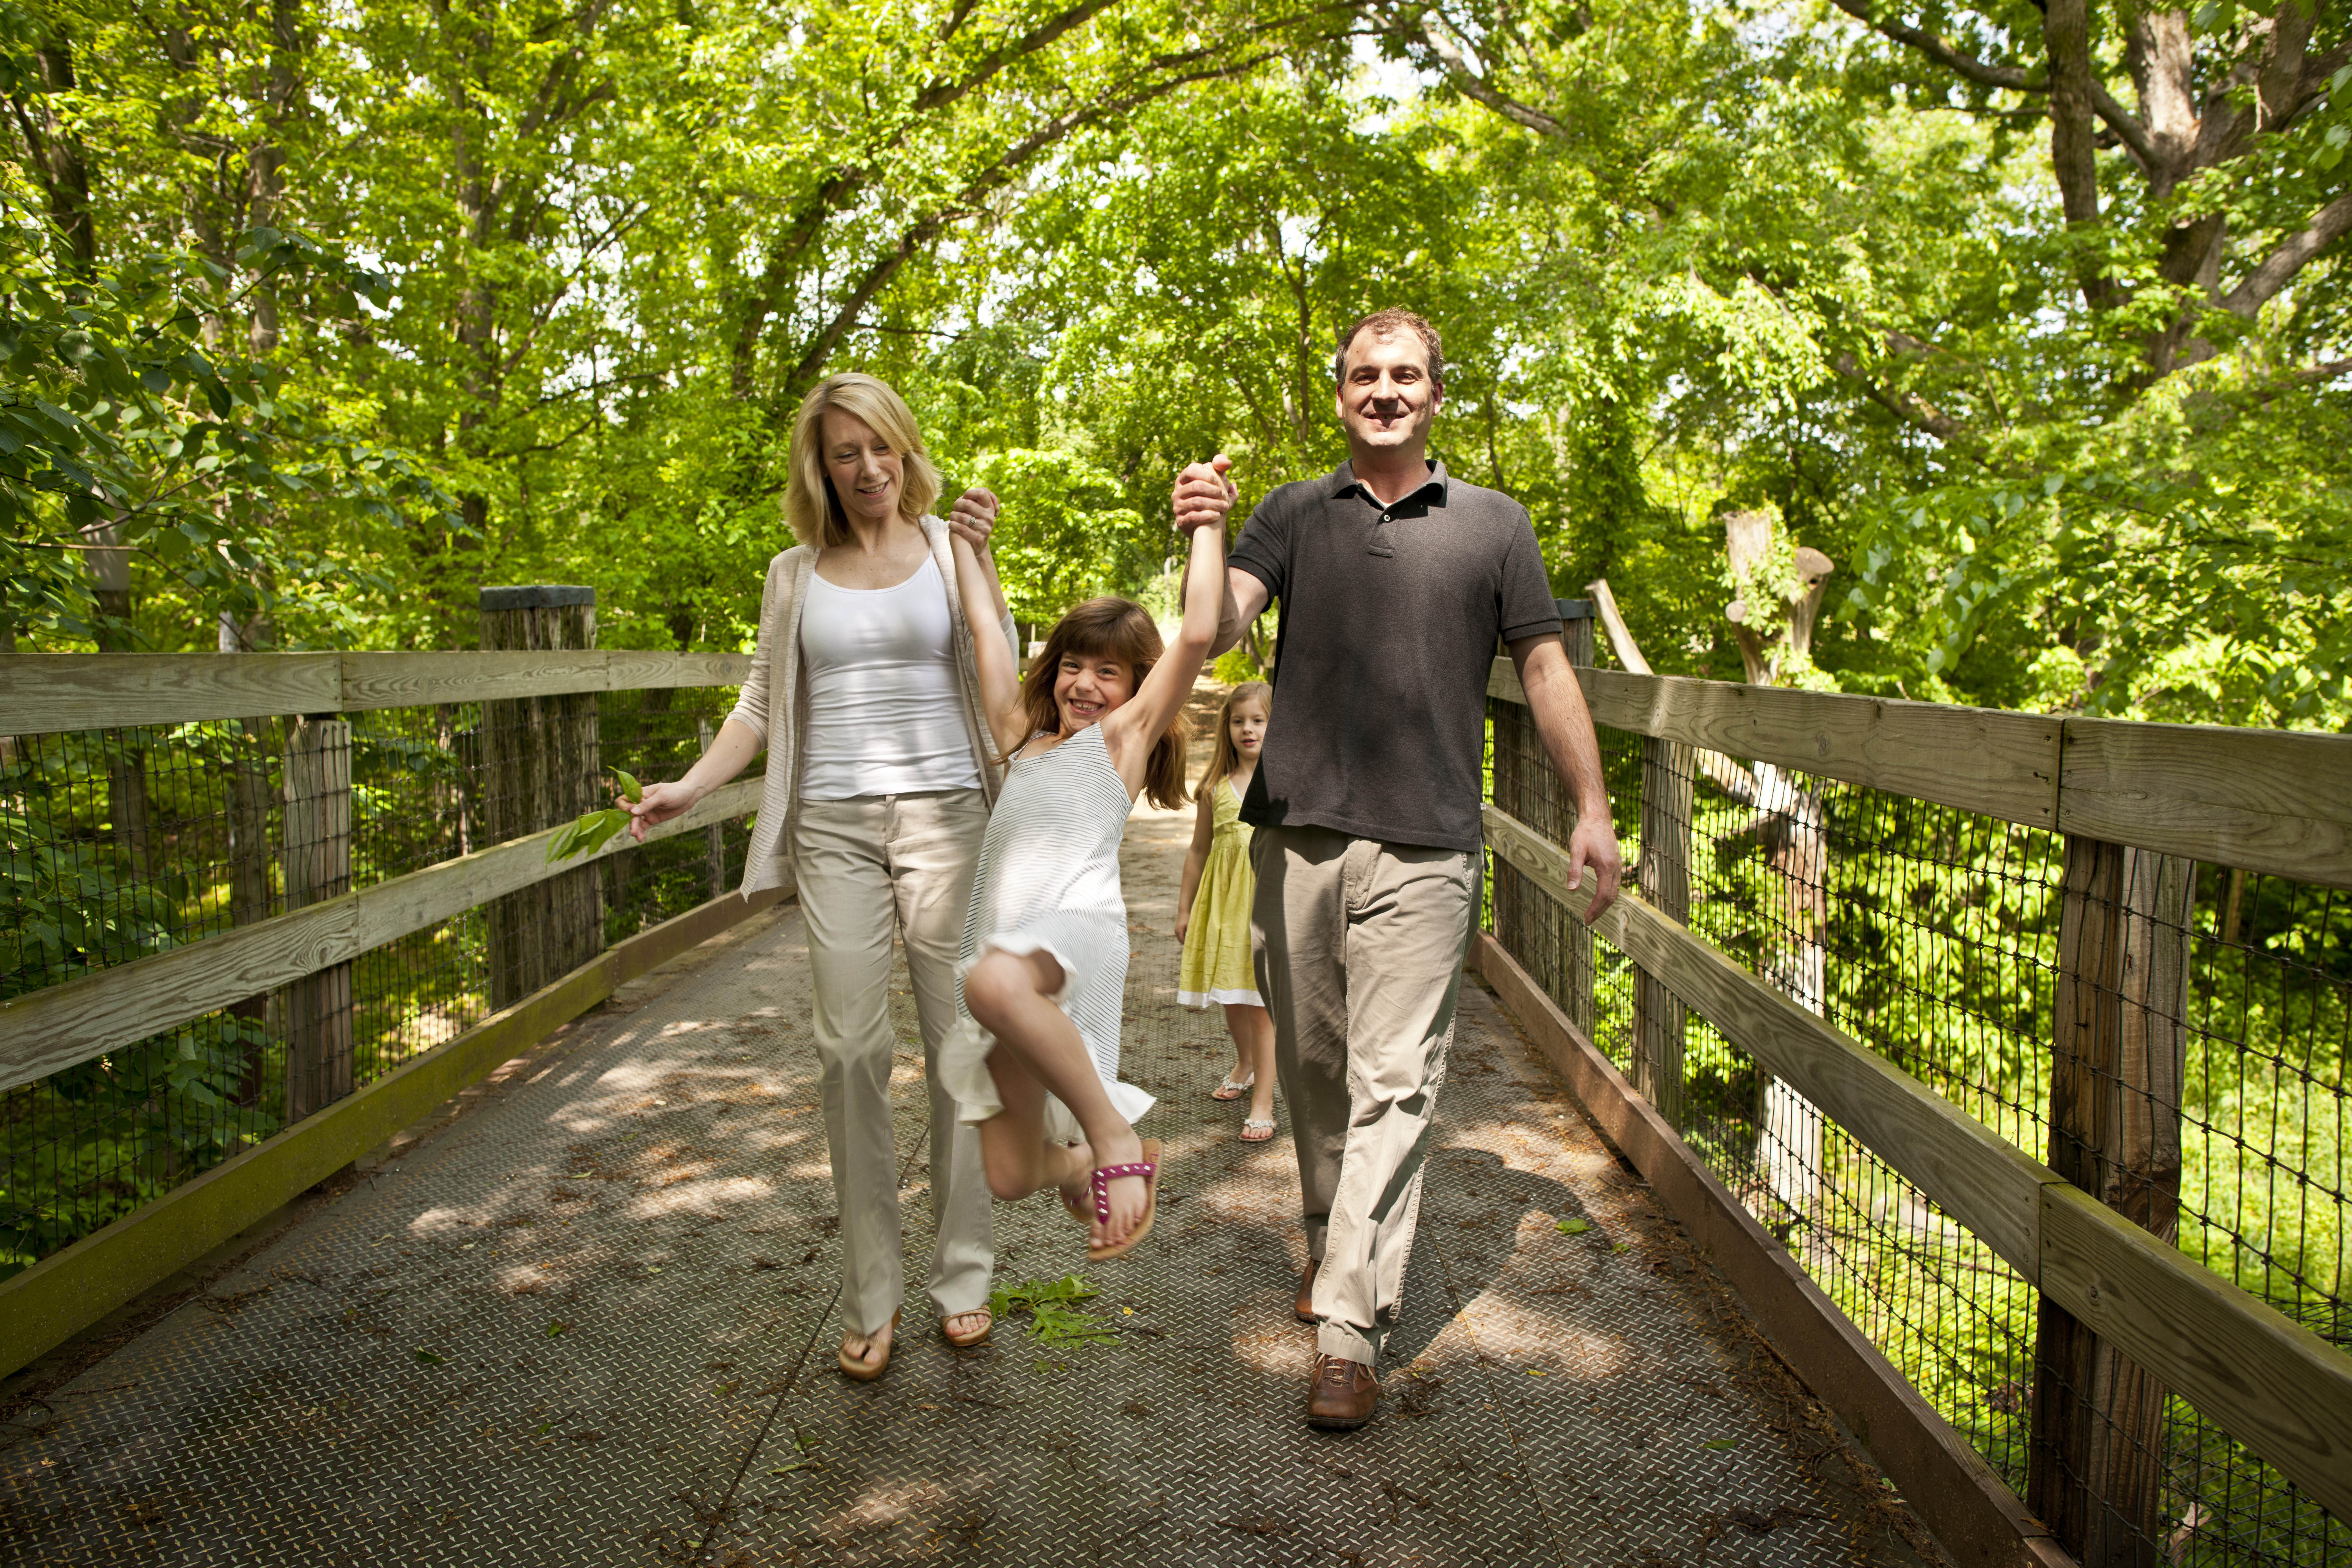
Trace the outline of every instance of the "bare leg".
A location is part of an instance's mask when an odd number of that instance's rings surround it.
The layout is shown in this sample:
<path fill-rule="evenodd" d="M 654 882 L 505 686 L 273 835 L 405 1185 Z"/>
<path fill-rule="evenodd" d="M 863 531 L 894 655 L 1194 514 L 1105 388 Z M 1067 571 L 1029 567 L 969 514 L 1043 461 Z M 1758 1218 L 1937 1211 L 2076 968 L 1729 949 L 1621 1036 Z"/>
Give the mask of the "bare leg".
<path fill-rule="evenodd" d="M 1129 1123 L 1113 1109 L 1077 1028 L 1051 997 L 1061 989 L 1065 979 L 1060 964 L 1045 952 L 1017 956 L 992 951 L 972 968 L 965 981 L 965 1000 L 973 1018 L 995 1037 L 996 1046 L 988 1061 L 1006 1112 L 982 1124 L 983 1153 L 992 1189 L 1001 1197 L 1011 1195 L 998 1183 L 1000 1168 L 1010 1184 L 1030 1193 L 1047 1184 L 1043 1131 L 1043 1096 L 1049 1091 L 1068 1108 L 1085 1133 L 1087 1168 L 1137 1162 L 1142 1146 Z M 1091 1227 L 1097 1245 L 1116 1246 L 1125 1241 L 1146 1213 L 1147 1187 L 1141 1177 L 1122 1177 L 1108 1184 L 1109 1220 Z M 1004 1142 L 1025 1139 L 1029 1152 L 1023 1156 L 1010 1148 L 992 1159 L 988 1131 L 1003 1121 L 1016 1122 L 999 1137 Z"/>
<path fill-rule="evenodd" d="M 1273 1099 L 1276 1076 L 1272 1020 L 1265 1007 L 1242 1004 L 1225 1004 L 1224 1012 L 1229 1030 L 1234 1040 L 1240 1066 L 1235 1069 L 1235 1079 L 1255 1073 L 1248 1119 L 1265 1123 L 1273 1120 Z"/>
<path fill-rule="evenodd" d="M 1233 1082 L 1254 1079 L 1249 1087 L 1249 1119 L 1253 1121 L 1272 1121 L 1275 1117 L 1275 1017 L 1262 1006 L 1251 1006 L 1245 1002 L 1225 1003 L 1225 1032 L 1233 1036 L 1233 1057 L 1238 1065 L 1233 1071 Z"/>
<path fill-rule="evenodd" d="M 1002 1047 L 991 1054 L 988 1063 L 1004 1110 L 979 1125 L 983 1168 L 992 1194 L 1000 1200 L 1014 1201 L 1053 1184 L 1072 1196 L 1084 1190 L 1090 1169 L 1087 1145 L 1064 1145 L 1047 1141 L 1044 1133 L 1043 1110 L 1046 1089 L 1016 1055 Z"/>

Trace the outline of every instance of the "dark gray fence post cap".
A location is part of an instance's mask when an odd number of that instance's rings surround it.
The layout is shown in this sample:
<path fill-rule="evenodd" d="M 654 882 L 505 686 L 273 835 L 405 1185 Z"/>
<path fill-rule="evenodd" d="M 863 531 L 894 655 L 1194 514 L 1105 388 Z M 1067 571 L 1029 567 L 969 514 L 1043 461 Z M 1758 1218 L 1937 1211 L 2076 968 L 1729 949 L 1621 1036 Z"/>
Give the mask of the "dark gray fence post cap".
<path fill-rule="evenodd" d="M 571 585 L 527 585 L 484 587 L 479 590 L 478 608 L 482 611 L 528 610 L 594 605 L 596 592 L 592 586 Z"/>
<path fill-rule="evenodd" d="M 1588 598 L 1555 598 L 1556 614 L 1564 621 L 1591 619 L 1594 617 L 1593 601 Z"/>

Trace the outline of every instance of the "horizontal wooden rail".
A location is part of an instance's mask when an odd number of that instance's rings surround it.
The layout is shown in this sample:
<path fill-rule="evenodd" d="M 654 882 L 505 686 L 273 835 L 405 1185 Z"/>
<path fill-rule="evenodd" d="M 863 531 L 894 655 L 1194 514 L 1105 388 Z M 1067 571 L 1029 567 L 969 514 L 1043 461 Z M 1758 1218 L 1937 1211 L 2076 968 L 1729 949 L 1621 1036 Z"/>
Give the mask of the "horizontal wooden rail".
<path fill-rule="evenodd" d="M 2352 736 L 2046 716 L 1581 668 L 1577 671 L 1596 723 L 2032 826 L 2328 886 L 2352 889 Z M 1488 695 L 1525 702 L 1509 659 L 1495 660 Z"/>
<path fill-rule="evenodd" d="M 791 895 L 779 889 L 746 900 L 729 894 L 620 942 L 593 961 L 309 1117 L 0 1284 L 0 1375 L 6 1375 L 226 1242 L 479 1079 L 562 1025 L 603 1002 L 625 984 Z"/>
<path fill-rule="evenodd" d="M 2065 832 L 2203 861 L 2341 888 L 2352 888 L 2352 736 L 2072 718 L 2066 723 L 2058 826 Z"/>
<path fill-rule="evenodd" d="M 0 1002 L 0 1090 L 29 1082 L 205 1014 L 282 986 L 489 901 L 632 846 L 625 835 L 610 841 L 595 855 L 551 865 L 545 856 L 560 827 L 508 842 L 197 942 L 103 969 L 63 984 Z M 713 792 L 690 811 L 647 833 L 649 842 L 710 826 L 756 810 L 762 780 L 741 779 Z"/>
<path fill-rule="evenodd" d="M 2030 1280 L 2041 1271 L 2039 1183 L 2050 1175 L 2045 1168 L 1909 1074 L 1756 978 L 1707 942 L 1629 891 L 1621 894 L 1593 927 L 1776 1076 L 1788 1081 L 1936 1200 Z M 1588 870 L 1582 897 L 1569 893 L 1567 854 L 1491 804 L 1484 808 L 1486 841 L 1513 866 L 1580 916 L 1594 886 Z"/>
<path fill-rule="evenodd" d="M 2105 1207 L 1828 1022 L 1804 1011 L 1704 940 L 1625 892 L 1593 927 L 1770 1072 L 1783 1079 L 1979 1237 L 2046 1296 L 2124 1350 L 2338 1517 L 2352 1520 L 2352 1358 Z M 1491 805 L 1485 808 L 1486 839 L 1495 851 L 1580 919 L 1596 887 L 1589 870 L 1579 888 L 1569 883 L 1567 853 Z"/>
<path fill-rule="evenodd" d="M 177 654 L 0 655 L 0 734 L 21 735 L 291 714 L 317 714 L 595 691 L 740 685 L 750 670 L 751 655 L 688 654 L 617 649 L 544 652 L 346 652 L 227 655 Z"/>

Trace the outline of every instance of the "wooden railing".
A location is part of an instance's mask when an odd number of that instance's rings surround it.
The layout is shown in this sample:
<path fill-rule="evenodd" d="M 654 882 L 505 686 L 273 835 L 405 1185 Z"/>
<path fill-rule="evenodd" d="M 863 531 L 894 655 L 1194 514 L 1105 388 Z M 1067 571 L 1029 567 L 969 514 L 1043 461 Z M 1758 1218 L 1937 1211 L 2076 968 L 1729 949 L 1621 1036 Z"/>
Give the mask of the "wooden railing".
<path fill-rule="evenodd" d="M 600 929 L 588 932 L 585 950 L 537 966 L 512 999 L 492 994 L 490 1017 L 364 1085 L 352 1085 L 348 1018 L 342 1026 L 342 1076 L 324 1093 L 297 1094 L 290 1047 L 285 1130 L 0 1284 L 0 1374 L 15 1368 L 231 1237 L 645 970 L 761 908 L 728 895 L 605 949 Z M 473 852 L 330 897 L 297 868 L 289 844 L 285 911 L 0 1002 L 0 1091 L 14 1089 L 255 997 L 342 973 L 341 1007 L 349 1015 L 349 963 L 360 955 L 481 907 L 499 905 L 637 847 L 624 835 L 593 856 L 550 864 L 546 849 L 561 826 L 544 826 Z M 551 651 L 199 655 L 0 656 L 0 738 L 298 715 L 338 731 L 333 716 L 367 710 L 464 704 L 513 704 L 614 691 L 740 685 L 751 657 L 576 649 Z M 708 831 L 755 810 L 761 781 L 754 776 L 716 790 L 688 813 L 647 833 L 648 841 Z M 327 853 L 348 887 L 350 813 L 344 805 Z M 289 746 L 287 809 L 291 822 L 305 772 Z M 529 746 L 544 727 L 520 721 L 503 747 Z M 344 798 L 350 788 L 347 736 L 340 763 Z M 485 637 L 494 629 L 486 595 Z"/>
<path fill-rule="evenodd" d="M 1737 963 L 1631 886 L 1592 928 L 1638 968 L 1919 1188 L 2081 1325 L 2156 1375 L 2340 1519 L 2352 1520 L 2352 1357 L 2143 1229 L 1862 1043 Z M 1578 671 L 1597 723 L 1647 738 L 1859 784 L 2066 835 L 2068 921 L 2076 922 L 2076 873 L 2105 847 L 2125 846 L 2336 888 L 2352 888 L 2352 737 L 2037 716 L 1585 669 Z M 1579 917 L 1593 889 L 1570 887 L 1567 853 L 1538 829 L 1488 805 L 1486 836 L 1494 853 Z M 1524 704 L 1511 664 L 1496 661 L 1489 696 Z M 2062 987 L 2078 957 L 2073 931 L 2062 943 Z"/>

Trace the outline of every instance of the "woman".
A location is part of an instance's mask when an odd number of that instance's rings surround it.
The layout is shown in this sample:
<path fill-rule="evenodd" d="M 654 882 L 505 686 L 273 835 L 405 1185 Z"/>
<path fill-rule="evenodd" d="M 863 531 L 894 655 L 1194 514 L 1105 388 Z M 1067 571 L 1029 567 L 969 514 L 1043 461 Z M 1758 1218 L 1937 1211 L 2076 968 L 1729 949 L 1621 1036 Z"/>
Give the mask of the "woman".
<path fill-rule="evenodd" d="M 771 754 L 741 891 L 796 884 L 809 943 L 823 1106 L 839 1210 L 844 1267 L 842 1373 L 866 1382 L 887 1368 L 903 1289 L 898 1182 L 888 1090 L 895 1043 L 886 1005 L 894 923 L 903 941 L 918 1006 L 929 1089 L 935 1244 L 927 1287 L 951 1344 L 977 1344 L 991 1332 L 992 1213 L 974 1128 L 961 1124 L 937 1076 L 939 1050 L 956 1021 L 956 963 L 973 870 L 997 785 L 978 697 L 971 635 L 956 592 L 950 537 L 968 539 L 984 566 L 1008 639 L 1013 629 L 987 547 L 998 503 L 984 489 L 965 491 L 946 523 L 927 513 L 941 486 L 908 405 L 886 383 L 855 373 L 832 376 L 805 397 L 793 432 L 784 510 L 801 544 L 774 557 L 766 578 L 757 652 L 739 702 L 705 755 L 677 782 L 646 786 L 635 811 L 634 833 L 676 816 L 738 773 L 764 745 Z"/>

